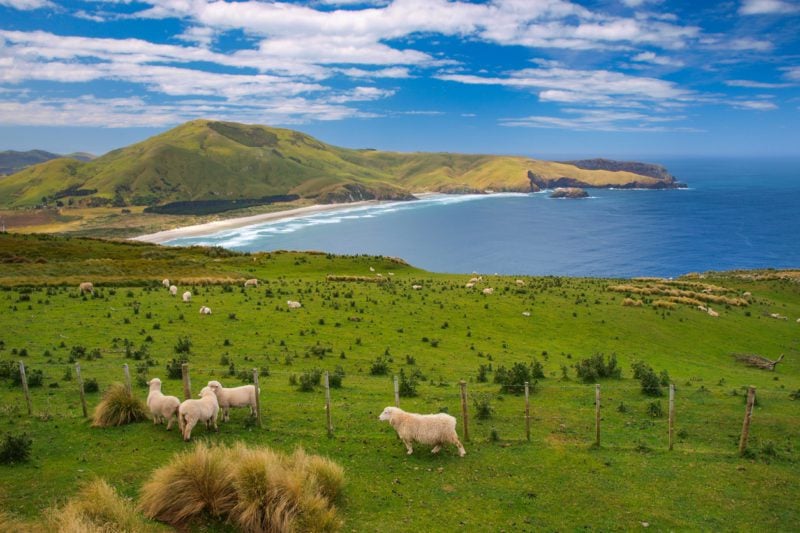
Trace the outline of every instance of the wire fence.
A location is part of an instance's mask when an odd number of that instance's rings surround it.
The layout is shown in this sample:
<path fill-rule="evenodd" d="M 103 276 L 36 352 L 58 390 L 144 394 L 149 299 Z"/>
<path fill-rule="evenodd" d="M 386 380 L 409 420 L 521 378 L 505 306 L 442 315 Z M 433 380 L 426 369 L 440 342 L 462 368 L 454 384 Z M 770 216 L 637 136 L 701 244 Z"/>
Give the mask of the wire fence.
<path fill-rule="evenodd" d="M 322 436 L 366 442 L 386 439 L 376 419 L 385 406 L 396 405 L 410 412 L 446 412 L 458 418 L 458 432 L 466 442 L 494 442 L 505 446 L 531 442 L 555 447 L 594 446 L 645 451 L 674 449 L 696 453 L 746 453 L 749 439 L 762 449 L 784 450 L 793 455 L 791 442 L 800 429 L 800 415 L 795 407 L 798 393 L 780 389 L 731 388 L 695 386 L 664 387 L 662 397 L 644 396 L 641 387 L 630 382 L 612 380 L 596 385 L 551 380 L 501 387 L 494 383 L 430 381 L 416 386 L 413 392 L 399 386 L 397 376 L 352 375 L 338 381 L 331 378 L 336 372 L 324 372 L 305 389 L 297 380 L 299 372 L 281 370 L 264 373 L 255 368 L 246 372 L 260 387 L 258 426 L 266 425 L 272 433 L 302 439 L 316 439 Z M 116 374 L 134 395 L 145 397 L 148 389 L 132 382 L 130 365 L 99 361 L 81 369 L 81 365 L 43 364 L 46 368 L 74 369 L 75 379 L 63 381 L 57 388 L 29 387 L 24 362 L 19 362 L 20 388 L 2 408 L 6 414 L 27 412 L 31 417 L 87 417 L 99 400 L 99 394 L 87 393 L 84 385 L 97 378 Z M 183 364 L 183 380 L 164 380 L 165 392 L 184 399 L 196 395 L 209 379 L 223 380 L 219 368 L 198 368 Z M 227 386 L 236 379 L 227 375 Z"/>

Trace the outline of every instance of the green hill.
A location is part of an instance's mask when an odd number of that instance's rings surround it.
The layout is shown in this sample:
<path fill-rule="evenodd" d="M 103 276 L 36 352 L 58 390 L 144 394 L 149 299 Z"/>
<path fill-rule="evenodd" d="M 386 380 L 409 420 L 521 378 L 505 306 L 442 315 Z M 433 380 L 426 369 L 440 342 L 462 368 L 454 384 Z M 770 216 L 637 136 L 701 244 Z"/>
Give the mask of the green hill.
<path fill-rule="evenodd" d="M 599 187 L 616 186 L 671 187 L 676 185 L 672 176 L 655 177 L 609 167 L 581 168 L 572 164 L 543 161 L 521 157 L 440 153 L 403 153 L 347 149 L 329 145 L 297 131 L 262 126 L 203 120 L 195 120 L 136 144 L 110 152 L 92 161 L 56 160 L 34 166 L 0 180 L 0 207 L 14 208 L 56 203 L 91 207 L 145 205 L 156 211 L 181 214 L 218 211 L 297 198 L 313 199 L 317 203 L 336 203 L 370 199 L 412 199 L 412 192 L 482 192 L 487 190 L 527 192 L 565 180 L 578 186 Z"/>

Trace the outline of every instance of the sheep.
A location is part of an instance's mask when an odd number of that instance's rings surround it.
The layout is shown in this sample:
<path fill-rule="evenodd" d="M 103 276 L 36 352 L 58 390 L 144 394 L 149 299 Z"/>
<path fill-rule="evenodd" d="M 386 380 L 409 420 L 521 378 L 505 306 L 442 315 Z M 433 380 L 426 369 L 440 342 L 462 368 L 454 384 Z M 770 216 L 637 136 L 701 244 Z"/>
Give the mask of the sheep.
<path fill-rule="evenodd" d="M 719 313 L 714 310 L 710 308 L 708 308 L 707 313 L 712 317 L 719 317 Z"/>
<path fill-rule="evenodd" d="M 473 284 L 477 283 L 481 281 L 480 278 L 476 277 L 474 277 L 469 280 L 469 283 L 473 283 Z"/>
<path fill-rule="evenodd" d="M 369 268 L 370 272 L 375 272 L 375 271 L 374 267 L 370 266 Z"/>
<path fill-rule="evenodd" d="M 475 284 L 471 282 L 470 282 L 466 284 L 465 287 L 466 288 L 470 289 L 474 287 Z"/>
<path fill-rule="evenodd" d="M 749 299 L 753 296 L 752 295 L 749 291 L 742 293 L 743 298 L 748 299 Z"/>
<path fill-rule="evenodd" d="M 165 288 L 169 288 L 170 286 L 170 280 L 165 278 L 165 279 L 162 280 L 162 284 Z"/>
<path fill-rule="evenodd" d="M 297 301 L 287 300 L 287 305 L 289 309 L 298 309 L 302 307 L 301 303 Z"/>
<path fill-rule="evenodd" d="M 191 301 L 191 299 L 192 295 L 190 291 L 187 291 L 183 293 L 182 298 L 183 302 L 187 303 Z"/>
<path fill-rule="evenodd" d="M 484 295 L 490 295 L 493 293 L 494 289 L 492 288 L 486 287 L 488 288 L 484 288 L 482 292 L 483 292 Z"/>
<path fill-rule="evenodd" d="M 79 288 L 80 294 L 84 294 L 84 293 L 88 292 L 93 294 L 93 284 L 90 282 L 82 282 L 84 283 L 80 283 Z"/>
<path fill-rule="evenodd" d="M 169 291 L 172 296 L 176 296 L 177 294 L 178 289 L 177 288 L 174 284 L 169 287 Z"/>
<path fill-rule="evenodd" d="M 177 416 L 179 407 L 181 402 L 177 397 L 164 395 L 161 390 L 161 380 L 158 378 L 153 378 L 147 382 L 150 389 L 146 403 L 152 414 L 154 425 L 166 421 L 167 423 L 167 430 L 170 430 L 173 422 Z"/>
<path fill-rule="evenodd" d="M 254 278 L 250 279 L 249 279 L 244 282 L 244 287 L 248 287 L 252 286 L 254 287 L 258 287 L 258 280 Z"/>
<path fill-rule="evenodd" d="M 456 420 L 453 416 L 443 413 L 424 415 L 406 412 L 399 408 L 390 406 L 385 408 L 378 418 L 382 421 L 388 421 L 396 431 L 406 447 L 408 456 L 413 453 L 412 443 L 417 442 L 421 444 L 434 446 L 431 452 L 435 454 L 439 452 L 443 444 L 454 444 L 459 449 L 459 454 L 462 458 L 466 453 L 455 431 Z"/>
<path fill-rule="evenodd" d="M 413 290 L 418 290 L 422 289 L 422 286 L 417 284 L 415 284 L 411 286 Z"/>
<path fill-rule="evenodd" d="M 200 311 L 199 309 L 199 314 L 204 315 L 208 315 L 212 314 L 212 312 L 210 308 L 206 306 L 201 306 Z"/>
<path fill-rule="evenodd" d="M 254 385 L 248 385 L 231 388 L 224 388 L 220 382 L 213 380 L 208 382 L 208 386 L 215 394 L 217 398 L 219 406 L 223 413 L 223 421 L 229 421 L 229 408 L 234 407 L 242 407 L 249 406 L 251 416 L 256 414 L 256 390 Z"/>
<path fill-rule="evenodd" d="M 778 313 L 771 313 L 769 316 L 772 318 L 780 320 L 787 320 L 788 318 Z"/>
<path fill-rule="evenodd" d="M 520 279 L 516 279 L 515 281 L 516 285 L 521 287 L 525 285 L 525 283 L 524 281 Z"/>
<path fill-rule="evenodd" d="M 530 317 L 531 315 L 532 314 L 528 311 L 524 311 L 523 310 L 522 315 L 526 317 Z"/>
<path fill-rule="evenodd" d="M 182 435 L 184 441 L 189 441 L 193 427 L 199 422 L 205 422 L 207 428 L 212 426 L 215 431 L 219 430 L 216 422 L 219 410 L 219 406 L 217 398 L 213 391 L 209 387 L 205 387 L 199 393 L 200 399 L 188 399 L 181 403 L 178 409 L 178 420 Z"/>

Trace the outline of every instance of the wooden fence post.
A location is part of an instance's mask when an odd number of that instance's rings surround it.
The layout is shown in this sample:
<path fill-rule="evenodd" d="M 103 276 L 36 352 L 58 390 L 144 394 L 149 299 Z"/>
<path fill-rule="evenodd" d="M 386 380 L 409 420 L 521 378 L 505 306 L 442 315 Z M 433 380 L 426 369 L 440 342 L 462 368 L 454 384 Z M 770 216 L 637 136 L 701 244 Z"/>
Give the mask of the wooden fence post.
<path fill-rule="evenodd" d="M 675 407 L 674 400 L 674 392 L 675 394 L 674 384 L 670 384 L 669 389 L 669 407 L 668 438 L 669 450 L 673 451 L 674 435 Z"/>
<path fill-rule="evenodd" d="M 27 405 L 28 416 L 32 416 L 32 404 L 30 395 L 28 385 L 24 364 L 21 360 L 19 363 L 19 367 L 21 382 Z"/>
<path fill-rule="evenodd" d="M 76 363 L 76 374 L 79 387 L 80 398 L 82 407 L 83 415 L 84 418 L 88 417 L 88 413 L 87 408 L 85 396 L 84 384 L 81 373 L 80 363 Z"/>
<path fill-rule="evenodd" d="M 331 411 L 331 402 L 329 380 L 329 372 L 325 370 L 324 379 L 325 394 L 326 406 L 327 428 L 327 433 L 329 438 L 333 436 L 332 418 Z"/>
<path fill-rule="evenodd" d="M 256 409 L 256 419 L 258 427 L 261 428 L 262 426 L 261 408 L 260 391 L 258 369 L 253 367 L 253 380 L 255 389 Z"/>
<path fill-rule="evenodd" d="M 184 399 L 191 399 L 191 385 L 189 371 L 189 367 L 188 363 L 182 363 L 181 367 L 184 395 Z"/>
<path fill-rule="evenodd" d="M 395 406 L 398 407 L 400 406 L 399 387 L 399 382 L 398 377 L 396 374 L 394 377 L 394 392 Z"/>
<path fill-rule="evenodd" d="M 526 381 L 524 390 L 525 396 L 525 414 L 526 434 L 526 438 L 529 443 L 530 441 L 530 414 L 529 391 L 529 382 Z"/>
<path fill-rule="evenodd" d="M 601 413 L 601 405 L 600 384 L 596 384 L 595 393 L 595 446 L 600 447 L 600 435 Z"/>
<path fill-rule="evenodd" d="M 132 390 L 130 374 L 129 367 L 127 363 L 123 365 L 123 369 L 125 378 L 125 383 L 126 389 L 130 397 L 131 395 L 132 397 Z"/>
<path fill-rule="evenodd" d="M 749 434 L 753 405 L 754 405 L 756 389 L 754 386 L 750 386 L 748 390 L 746 409 L 739 446 L 739 452 L 741 456 L 746 451 Z"/>
<path fill-rule="evenodd" d="M 463 426 L 464 440 L 469 442 L 468 410 L 467 403 L 467 385 L 465 381 L 461 379 L 460 383 L 461 405 L 462 414 L 463 422 Z"/>

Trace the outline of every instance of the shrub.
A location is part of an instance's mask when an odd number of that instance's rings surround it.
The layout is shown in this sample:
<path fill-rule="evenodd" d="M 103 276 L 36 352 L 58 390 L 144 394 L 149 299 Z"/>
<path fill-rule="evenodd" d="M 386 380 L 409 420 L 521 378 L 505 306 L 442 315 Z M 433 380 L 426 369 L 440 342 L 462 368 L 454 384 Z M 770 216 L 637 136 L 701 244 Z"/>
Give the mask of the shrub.
<path fill-rule="evenodd" d="M 477 383 L 484 383 L 488 382 L 488 375 L 487 375 L 490 370 L 490 366 L 481 364 L 478 368 L 478 373 L 476 379 Z"/>
<path fill-rule="evenodd" d="M 419 371 L 416 370 L 407 375 L 401 367 L 398 379 L 399 396 L 404 397 L 413 397 L 417 396 L 417 382 Z"/>
<path fill-rule="evenodd" d="M 40 387 L 43 385 L 44 377 L 42 371 L 38 369 L 26 368 L 26 377 L 29 388 Z M 14 364 L 16 371 L 11 374 L 11 378 L 13 385 L 21 387 L 22 385 L 22 379 L 19 370 L 19 364 Z"/>
<path fill-rule="evenodd" d="M 6 434 L 5 438 L 0 446 L 0 464 L 13 464 L 27 461 L 29 459 L 32 440 L 25 434 L 16 435 Z"/>
<path fill-rule="evenodd" d="M 617 365 L 616 354 L 611 354 L 606 362 L 604 355 L 600 352 L 590 357 L 579 361 L 575 366 L 578 377 L 587 383 L 594 383 L 603 378 L 615 378 L 619 379 L 621 376 L 621 369 Z"/>
<path fill-rule="evenodd" d="M 182 379 L 182 364 L 188 362 L 189 360 L 187 355 L 183 355 L 178 358 L 174 358 L 166 365 L 167 377 L 169 379 Z"/>
<path fill-rule="evenodd" d="M 88 378 L 84 383 L 84 392 L 89 393 L 95 393 L 99 391 L 99 385 L 96 378 Z"/>
<path fill-rule="evenodd" d="M 503 365 L 496 368 L 494 381 L 501 385 L 501 392 L 507 393 L 518 394 L 524 393 L 524 384 L 529 381 L 529 389 L 534 390 L 536 382 L 531 380 L 532 374 L 533 364 L 527 365 L 517 362 L 512 365 L 511 369 L 506 369 Z"/>
<path fill-rule="evenodd" d="M 321 379 L 323 372 L 319 369 L 312 369 L 312 370 L 305 372 L 299 376 L 299 390 L 305 392 L 309 392 L 314 390 L 316 386 L 320 386 Z"/>
<path fill-rule="evenodd" d="M 107 427 L 124 425 L 145 419 L 145 407 L 143 403 L 140 399 L 129 394 L 125 386 L 120 383 L 113 383 L 104 394 L 100 402 L 96 407 L 93 416 L 92 427 Z"/>
<path fill-rule="evenodd" d="M 333 372 L 329 374 L 329 386 L 332 388 L 341 388 L 342 381 L 346 374 L 344 370 L 341 366 L 337 366 Z"/>
<path fill-rule="evenodd" d="M 478 394 L 473 396 L 473 401 L 475 408 L 476 418 L 483 420 L 491 418 L 493 410 L 491 403 L 491 396 L 487 394 Z"/>
<path fill-rule="evenodd" d="M 174 347 L 175 354 L 189 354 L 191 351 L 192 342 L 188 336 L 182 336 L 184 337 L 179 336 L 177 341 Z"/>
<path fill-rule="evenodd" d="M 370 375 L 387 375 L 389 372 L 389 361 L 388 357 L 384 356 L 379 356 L 372 363 L 370 367 Z"/>
<path fill-rule="evenodd" d="M 650 366 L 643 362 L 639 361 L 633 363 L 634 378 L 639 379 L 643 393 L 649 396 L 659 397 L 663 395 L 660 378 Z"/>
<path fill-rule="evenodd" d="M 647 414 L 651 417 L 655 418 L 659 418 L 663 417 L 664 413 L 661 402 L 657 400 L 649 403 L 647 409 Z"/>

